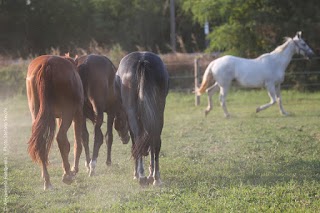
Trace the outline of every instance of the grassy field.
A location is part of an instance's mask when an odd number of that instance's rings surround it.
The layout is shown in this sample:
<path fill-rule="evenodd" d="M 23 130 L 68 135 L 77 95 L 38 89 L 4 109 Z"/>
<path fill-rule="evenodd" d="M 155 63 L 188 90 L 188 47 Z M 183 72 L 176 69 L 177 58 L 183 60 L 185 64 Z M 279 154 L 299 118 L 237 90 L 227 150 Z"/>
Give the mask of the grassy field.
<path fill-rule="evenodd" d="M 206 103 L 206 96 L 201 97 L 201 106 L 195 107 L 193 94 L 169 93 L 165 115 L 165 125 L 162 136 L 163 142 L 160 159 L 161 175 L 164 185 L 160 188 L 150 187 L 142 188 L 133 179 L 133 160 L 130 156 L 130 145 L 123 145 L 114 131 L 113 162 L 111 167 L 106 167 L 106 144 L 102 146 L 99 154 L 96 177 L 88 177 L 84 167 L 84 155 L 81 156 L 81 169 L 74 183 L 70 186 L 62 183 L 61 159 L 56 142 L 54 143 L 49 157 L 51 162 L 49 169 L 54 190 L 50 191 L 43 191 L 43 184 L 40 174 L 40 167 L 32 162 L 27 153 L 27 143 L 31 130 L 31 120 L 25 96 L 19 96 L 0 102 L 1 156 L 0 167 L 4 174 L 0 176 L 1 190 L 0 196 L 1 200 L 0 205 L 1 211 L 5 206 L 9 212 L 320 212 L 320 93 L 303 93 L 288 91 L 283 91 L 283 102 L 285 109 L 292 114 L 286 117 L 280 115 L 276 105 L 258 114 L 254 113 L 257 106 L 269 101 L 266 91 L 233 91 L 227 101 L 231 118 L 226 120 L 215 96 L 214 109 L 205 119 L 204 110 Z M 73 133 L 72 128 L 69 132 L 69 140 L 73 144 Z M 92 127 L 90 145 L 92 150 Z M 6 134 L 9 142 L 4 144 Z M 9 163 L 4 163 L 7 156 Z M 71 154 L 69 160 L 74 159 Z M 7 120 L 7 125 L 2 121 Z"/>

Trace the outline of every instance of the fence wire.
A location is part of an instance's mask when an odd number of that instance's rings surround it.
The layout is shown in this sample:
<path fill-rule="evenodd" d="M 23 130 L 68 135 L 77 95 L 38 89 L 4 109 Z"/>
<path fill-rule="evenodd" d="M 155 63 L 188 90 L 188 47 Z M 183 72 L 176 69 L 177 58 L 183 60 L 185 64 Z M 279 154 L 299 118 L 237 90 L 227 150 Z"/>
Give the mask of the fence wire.
<path fill-rule="evenodd" d="M 307 88 L 316 87 L 312 90 L 320 90 L 320 73 L 320 57 L 315 57 L 310 61 L 303 58 L 293 58 L 290 63 L 285 73 L 285 80 L 281 87 L 287 89 L 294 88 L 298 86 L 303 88 Z M 198 76 L 194 76 L 194 63 L 188 62 L 183 62 L 179 63 L 175 62 L 173 63 L 166 63 L 169 72 L 170 80 L 170 89 L 177 91 L 192 91 L 194 87 L 194 81 L 197 77 L 200 84 L 201 83 L 202 77 L 207 66 L 199 66 L 199 72 Z M 312 62 L 316 62 L 316 70 L 308 70 Z M 176 66 L 181 66 L 183 70 L 171 70 L 170 67 L 173 66 L 177 69 Z M 311 77 L 317 78 L 316 82 L 302 82 L 312 78 Z M 299 71 L 295 71 L 294 66 L 303 66 L 306 68 L 304 69 L 299 68 L 298 67 Z M 297 78 L 303 77 L 304 75 L 307 79 L 302 80 Z M 241 87 L 234 85 L 233 87 L 241 89 Z M 301 62 L 306 63 L 305 65 L 297 64 Z M 188 68 L 185 67 L 188 66 Z"/>

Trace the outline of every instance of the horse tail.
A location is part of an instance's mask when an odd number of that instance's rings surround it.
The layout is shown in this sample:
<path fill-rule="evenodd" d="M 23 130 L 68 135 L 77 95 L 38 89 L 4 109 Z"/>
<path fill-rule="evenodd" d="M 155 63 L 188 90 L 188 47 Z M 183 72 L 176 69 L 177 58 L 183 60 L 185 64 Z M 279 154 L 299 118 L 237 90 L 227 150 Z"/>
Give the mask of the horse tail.
<path fill-rule="evenodd" d="M 86 62 L 78 66 L 78 73 L 81 79 L 83 87 L 84 98 L 83 111 L 84 116 L 90 120 L 94 123 L 96 120 L 95 114 L 92 106 L 88 98 L 88 92 L 87 94 L 88 86 L 88 74 L 89 76 L 88 66 L 86 63 Z"/>
<path fill-rule="evenodd" d="M 213 63 L 210 63 L 206 69 L 204 74 L 203 77 L 202 82 L 200 88 L 197 89 L 196 93 L 199 95 L 203 94 L 206 90 L 209 84 L 212 80 L 213 79 L 213 75 L 210 73 L 211 69 L 211 68 L 213 65 Z"/>
<path fill-rule="evenodd" d="M 159 109 L 157 102 L 157 98 L 159 95 L 159 90 L 153 81 L 147 76 L 151 75 L 150 70 L 150 62 L 146 60 L 140 60 L 138 63 L 136 76 L 138 84 L 138 115 L 140 115 L 140 123 L 143 129 L 141 134 L 138 139 L 135 143 L 133 150 L 133 155 L 136 159 L 139 156 L 148 154 L 148 150 L 154 140 L 154 136 L 156 135 L 160 128 L 158 127 L 160 118 L 161 120 Z"/>
<path fill-rule="evenodd" d="M 80 64 L 82 65 L 78 66 L 78 72 L 82 82 L 84 90 L 85 96 L 86 97 L 87 90 L 86 92 L 86 90 L 88 86 L 88 70 L 87 72 L 88 67 L 86 63 L 83 63 L 85 64 Z"/>
<path fill-rule="evenodd" d="M 30 139 L 28 143 L 28 152 L 32 160 L 39 163 L 43 163 L 48 164 L 48 157 L 54 136 L 56 126 L 54 113 L 52 107 L 53 87 L 52 82 L 52 71 L 50 66 L 47 62 L 41 66 L 38 73 L 36 77 L 36 85 L 38 93 L 40 108 L 32 127 L 32 134 Z"/>
<path fill-rule="evenodd" d="M 105 59 L 109 62 L 111 66 L 113 71 L 114 71 L 115 74 L 117 70 L 117 68 L 108 57 L 104 56 Z"/>

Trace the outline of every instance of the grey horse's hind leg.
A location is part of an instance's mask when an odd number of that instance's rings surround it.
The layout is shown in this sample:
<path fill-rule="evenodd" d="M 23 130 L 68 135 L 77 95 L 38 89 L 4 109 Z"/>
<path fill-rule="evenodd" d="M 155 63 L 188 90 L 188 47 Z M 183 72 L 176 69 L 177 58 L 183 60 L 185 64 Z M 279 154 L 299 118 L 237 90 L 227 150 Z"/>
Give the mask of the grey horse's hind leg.
<path fill-rule="evenodd" d="M 230 117 L 230 115 L 227 109 L 226 104 L 226 99 L 228 91 L 228 88 L 230 87 L 221 87 L 220 90 L 220 94 L 219 98 L 221 106 L 223 109 L 225 117 L 228 118 Z"/>
<path fill-rule="evenodd" d="M 212 96 L 213 96 L 215 92 L 219 91 L 219 84 L 218 86 L 217 81 L 215 84 L 207 89 L 208 99 L 208 105 L 205 111 L 205 116 L 207 116 L 211 110 L 213 105 L 212 102 Z"/>

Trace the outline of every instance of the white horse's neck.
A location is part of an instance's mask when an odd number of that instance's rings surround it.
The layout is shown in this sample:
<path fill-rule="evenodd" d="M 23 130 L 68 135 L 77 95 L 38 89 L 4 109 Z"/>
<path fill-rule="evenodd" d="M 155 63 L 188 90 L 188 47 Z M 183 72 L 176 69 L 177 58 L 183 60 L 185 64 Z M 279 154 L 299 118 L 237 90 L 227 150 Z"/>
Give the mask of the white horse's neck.
<path fill-rule="evenodd" d="M 272 61 L 273 59 L 274 63 L 278 63 L 279 66 L 285 70 L 292 58 L 295 53 L 295 49 L 296 49 L 294 41 L 290 38 L 283 44 L 270 53 L 271 56 L 272 54 Z"/>

